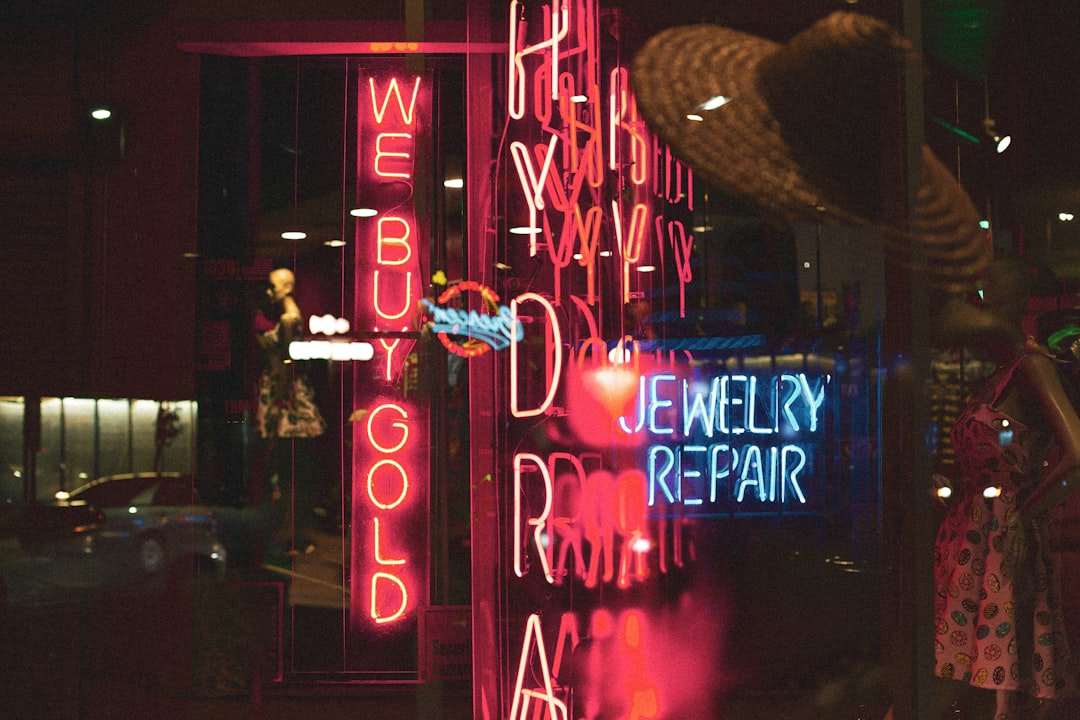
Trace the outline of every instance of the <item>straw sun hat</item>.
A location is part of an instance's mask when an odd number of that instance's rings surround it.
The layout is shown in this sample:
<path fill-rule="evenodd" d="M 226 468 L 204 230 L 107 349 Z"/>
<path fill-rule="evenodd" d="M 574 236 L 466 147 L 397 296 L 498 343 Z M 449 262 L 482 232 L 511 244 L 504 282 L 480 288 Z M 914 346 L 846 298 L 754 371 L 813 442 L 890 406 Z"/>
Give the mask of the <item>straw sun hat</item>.
<path fill-rule="evenodd" d="M 650 38 L 635 56 L 630 75 L 640 112 L 651 128 L 707 183 L 745 203 L 766 220 L 788 224 L 798 221 L 871 227 L 883 233 L 890 259 L 925 275 L 930 288 L 962 293 L 989 259 L 990 250 L 976 210 L 959 183 L 927 146 L 922 147 L 919 186 L 909 222 L 902 227 L 882 221 L 882 160 L 883 90 L 899 77 L 907 61 L 915 58 L 910 43 L 880 19 L 840 10 L 820 20 L 783 44 L 716 25 L 704 24 L 670 28 Z"/>

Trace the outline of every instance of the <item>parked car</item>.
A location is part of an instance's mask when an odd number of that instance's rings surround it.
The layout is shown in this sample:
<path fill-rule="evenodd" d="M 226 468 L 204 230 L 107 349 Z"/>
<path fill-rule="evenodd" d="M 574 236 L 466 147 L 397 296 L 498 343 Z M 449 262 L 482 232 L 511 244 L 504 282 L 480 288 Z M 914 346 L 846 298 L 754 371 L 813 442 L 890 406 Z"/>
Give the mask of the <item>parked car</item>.
<path fill-rule="evenodd" d="M 84 502 L 102 511 L 107 521 L 102 532 L 106 538 L 125 541 L 139 570 L 147 575 L 156 575 L 178 564 L 190 566 L 190 561 L 195 560 L 216 578 L 222 578 L 225 572 L 227 552 L 218 535 L 218 524 L 214 509 L 200 502 L 190 475 L 166 472 L 112 475 L 98 479 L 68 492 L 68 500 Z"/>
<path fill-rule="evenodd" d="M 84 502 L 63 502 L 50 504 L 0 505 L 0 606 L 41 606 L 89 598 L 118 587 L 134 576 L 133 562 L 125 562 L 127 550 L 108 537 L 107 518 L 102 511 Z"/>

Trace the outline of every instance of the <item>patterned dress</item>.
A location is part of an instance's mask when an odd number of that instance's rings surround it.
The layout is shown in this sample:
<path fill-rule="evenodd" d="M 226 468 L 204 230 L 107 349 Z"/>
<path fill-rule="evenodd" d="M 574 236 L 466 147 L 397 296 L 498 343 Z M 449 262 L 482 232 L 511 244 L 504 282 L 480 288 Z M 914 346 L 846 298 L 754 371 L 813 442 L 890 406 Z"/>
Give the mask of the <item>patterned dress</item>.
<path fill-rule="evenodd" d="M 1009 561 L 1010 531 L 1006 523 L 1036 484 L 1046 463 L 1050 442 L 1048 433 L 1029 428 L 993 407 L 1010 381 L 1022 357 L 1005 371 L 988 401 L 970 404 L 958 417 L 951 433 L 962 489 L 942 522 L 935 545 L 935 639 L 937 675 L 989 689 L 1017 691 L 1041 698 L 1053 697 L 1065 687 L 1069 650 L 1063 620 L 1058 559 L 1051 553 L 1049 512 L 1036 520 L 1029 529 L 1025 559 L 1015 565 Z"/>
<path fill-rule="evenodd" d="M 268 357 L 268 367 L 261 373 L 255 421 L 261 438 L 313 438 L 321 436 L 326 431 L 326 423 L 314 401 L 314 391 L 302 373 L 298 373 L 293 365 L 285 365 L 283 370 L 276 374 L 271 370 L 275 366 L 279 366 L 288 355 L 287 349 L 282 346 L 280 326 L 276 325 L 273 329 L 262 334 L 267 340 L 266 353 Z"/>

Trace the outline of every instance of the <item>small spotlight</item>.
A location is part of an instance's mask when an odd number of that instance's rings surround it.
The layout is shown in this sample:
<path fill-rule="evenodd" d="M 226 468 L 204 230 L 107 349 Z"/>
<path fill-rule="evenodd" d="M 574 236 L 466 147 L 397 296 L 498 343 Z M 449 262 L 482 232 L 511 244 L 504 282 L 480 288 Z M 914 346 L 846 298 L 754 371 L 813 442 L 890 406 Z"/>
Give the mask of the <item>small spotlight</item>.
<path fill-rule="evenodd" d="M 324 245 L 331 248 L 337 248 L 342 247 L 346 245 L 345 241 L 341 239 L 332 239 L 324 242 Z"/>
<path fill-rule="evenodd" d="M 979 221 L 979 224 L 980 228 L 985 230 L 990 228 L 990 224 L 989 220 L 984 219 Z"/>
<path fill-rule="evenodd" d="M 102 106 L 96 106 L 90 109 L 90 117 L 101 122 L 112 117 L 112 111 L 108 107 Z"/>
<path fill-rule="evenodd" d="M 359 207 L 357 208 L 350 209 L 349 214 L 354 217 L 363 218 L 372 217 L 378 214 L 376 209 L 371 208 Z"/>
<path fill-rule="evenodd" d="M 704 118 L 700 115 L 695 113 L 691 113 L 686 115 L 686 119 L 697 122 L 703 122 Z"/>
<path fill-rule="evenodd" d="M 445 188 L 452 189 L 460 189 L 464 187 L 464 183 L 463 178 L 448 178 L 443 183 Z"/>
<path fill-rule="evenodd" d="M 542 231 L 538 228 L 526 226 L 518 226 L 509 228 L 509 233 L 517 235 L 533 235 L 538 234 Z"/>
<path fill-rule="evenodd" d="M 304 240 L 307 236 L 306 232 L 300 231 L 283 231 L 280 236 L 282 239 L 289 240 Z"/>
<path fill-rule="evenodd" d="M 1062 212 L 1058 214 L 1058 219 L 1063 222 L 1069 222 L 1074 220 L 1074 213 Z"/>
<path fill-rule="evenodd" d="M 642 265 L 637 267 L 637 271 L 640 273 L 650 273 L 656 271 L 656 266 L 652 265 Z"/>
<path fill-rule="evenodd" d="M 1011 136 L 1007 135 L 1001 135 L 996 128 L 996 121 L 989 117 L 984 119 L 983 123 L 985 132 L 992 140 L 995 144 L 996 153 L 1002 153 L 1011 145 Z"/>
<path fill-rule="evenodd" d="M 574 103 L 585 103 L 589 100 L 586 95 L 579 94 L 571 96 L 570 101 Z"/>

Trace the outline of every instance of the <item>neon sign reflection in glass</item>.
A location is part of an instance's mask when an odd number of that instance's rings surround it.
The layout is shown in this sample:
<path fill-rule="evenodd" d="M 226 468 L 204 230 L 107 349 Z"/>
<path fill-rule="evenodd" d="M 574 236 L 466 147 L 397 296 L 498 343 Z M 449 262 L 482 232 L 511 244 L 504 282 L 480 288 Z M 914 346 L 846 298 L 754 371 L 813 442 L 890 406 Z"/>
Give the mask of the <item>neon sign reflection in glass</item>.
<path fill-rule="evenodd" d="M 808 502 L 801 483 L 812 462 L 812 446 L 822 429 L 821 416 L 831 376 L 798 372 L 761 376 L 740 373 L 716 375 L 701 382 L 682 379 L 672 372 L 640 376 L 633 417 L 619 416 L 618 425 L 626 434 L 647 434 L 656 440 L 646 451 L 645 470 L 648 481 L 648 507 L 659 504 L 698 507 L 719 502 L 724 487 L 738 505 L 753 500 L 763 503 Z"/>

